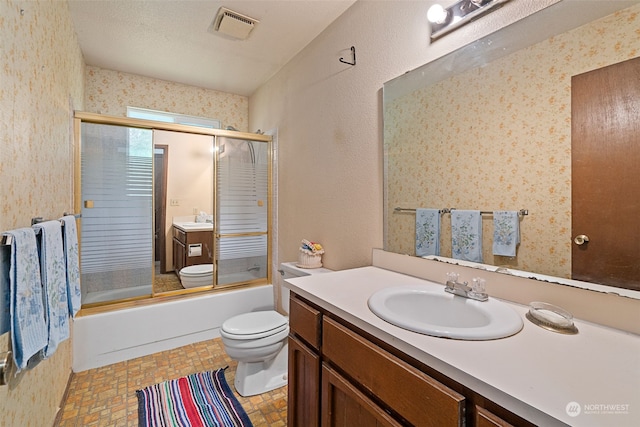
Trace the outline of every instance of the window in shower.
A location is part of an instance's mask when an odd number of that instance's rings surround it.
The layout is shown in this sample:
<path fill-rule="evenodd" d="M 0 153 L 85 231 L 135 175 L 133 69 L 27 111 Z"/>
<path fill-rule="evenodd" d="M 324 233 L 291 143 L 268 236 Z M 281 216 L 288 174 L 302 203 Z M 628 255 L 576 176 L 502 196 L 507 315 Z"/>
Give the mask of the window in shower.
<path fill-rule="evenodd" d="M 152 276 L 152 165 L 152 135 L 151 130 L 92 123 L 81 123 L 81 180 L 82 219 L 80 231 L 82 300 L 83 305 L 140 297 L 151 294 Z"/>
<path fill-rule="evenodd" d="M 171 123 L 202 127 L 214 129 L 221 129 L 221 123 L 219 120 L 202 117 L 186 115 L 162 111 L 153 110 L 134 107 L 127 107 L 127 117 Z"/>

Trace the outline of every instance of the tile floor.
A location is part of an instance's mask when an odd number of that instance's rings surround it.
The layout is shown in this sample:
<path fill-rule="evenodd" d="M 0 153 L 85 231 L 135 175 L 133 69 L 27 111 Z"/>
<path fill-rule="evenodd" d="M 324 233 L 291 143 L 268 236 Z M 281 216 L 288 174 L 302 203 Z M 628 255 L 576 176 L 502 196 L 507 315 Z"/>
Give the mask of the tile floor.
<path fill-rule="evenodd" d="M 221 340 L 218 338 L 123 362 L 74 374 L 69 385 L 68 394 L 53 427 L 125 426 L 129 427 L 138 426 L 136 390 L 164 381 L 207 370 L 214 370 L 228 365 L 226 377 L 228 383 L 232 388 L 237 363 L 226 356 Z M 236 395 L 249 416 L 255 427 L 286 427 L 287 411 L 287 386 L 265 394 L 246 398 Z"/>

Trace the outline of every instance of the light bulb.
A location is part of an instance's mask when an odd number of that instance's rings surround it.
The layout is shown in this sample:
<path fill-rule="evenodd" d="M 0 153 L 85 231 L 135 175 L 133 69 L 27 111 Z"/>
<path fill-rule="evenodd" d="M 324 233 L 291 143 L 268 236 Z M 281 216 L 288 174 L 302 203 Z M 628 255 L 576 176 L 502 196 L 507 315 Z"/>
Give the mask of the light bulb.
<path fill-rule="evenodd" d="M 440 24 L 444 23 L 447 18 L 448 14 L 442 5 L 438 4 L 434 4 L 434 5 L 430 7 L 427 13 L 427 17 L 429 21 L 433 23 Z"/>

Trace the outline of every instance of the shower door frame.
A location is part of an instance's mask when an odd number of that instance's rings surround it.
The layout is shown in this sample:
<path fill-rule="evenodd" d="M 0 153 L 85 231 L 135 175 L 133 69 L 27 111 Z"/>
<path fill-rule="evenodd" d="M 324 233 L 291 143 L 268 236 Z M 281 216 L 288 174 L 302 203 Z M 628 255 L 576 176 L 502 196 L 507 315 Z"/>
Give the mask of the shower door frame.
<path fill-rule="evenodd" d="M 274 244 L 272 240 L 273 232 L 272 228 L 274 207 L 272 195 L 273 185 L 273 137 L 269 135 L 209 128 L 132 118 L 112 116 L 86 112 L 76 111 L 74 117 L 75 160 L 74 165 L 74 208 L 79 212 L 82 205 L 81 180 L 81 149 L 82 145 L 81 126 L 83 122 L 90 123 L 130 127 L 153 130 L 161 130 L 213 136 L 215 141 L 219 137 L 223 137 L 268 143 L 267 156 L 267 229 L 265 234 L 267 242 L 267 274 L 265 278 L 252 280 L 248 282 L 241 282 L 217 286 L 180 290 L 145 296 L 93 304 L 82 307 L 81 314 L 88 314 L 106 311 L 116 308 L 138 305 L 159 300 L 193 296 L 194 293 L 207 292 L 218 292 L 233 289 L 271 284 L 273 277 L 273 254 Z M 78 233 L 81 234 L 82 218 L 78 222 Z M 214 161 L 214 177 L 217 165 Z M 214 266 L 216 256 L 214 243 Z M 214 278 L 213 286 L 218 281 Z M 214 240 L 218 237 L 214 232 Z"/>

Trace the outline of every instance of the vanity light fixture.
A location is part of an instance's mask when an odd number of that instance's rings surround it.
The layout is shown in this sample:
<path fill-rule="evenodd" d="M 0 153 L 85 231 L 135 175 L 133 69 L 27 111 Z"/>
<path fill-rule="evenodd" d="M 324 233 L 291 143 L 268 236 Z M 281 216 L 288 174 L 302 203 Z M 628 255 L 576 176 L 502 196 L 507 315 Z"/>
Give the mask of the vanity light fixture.
<path fill-rule="evenodd" d="M 431 41 L 434 41 L 441 37 L 475 19 L 491 11 L 495 10 L 510 0 L 461 0 L 449 7 L 445 8 L 439 4 L 435 4 L 431 6 L 427 13 L 427 17 L 431 24 Z"/>

